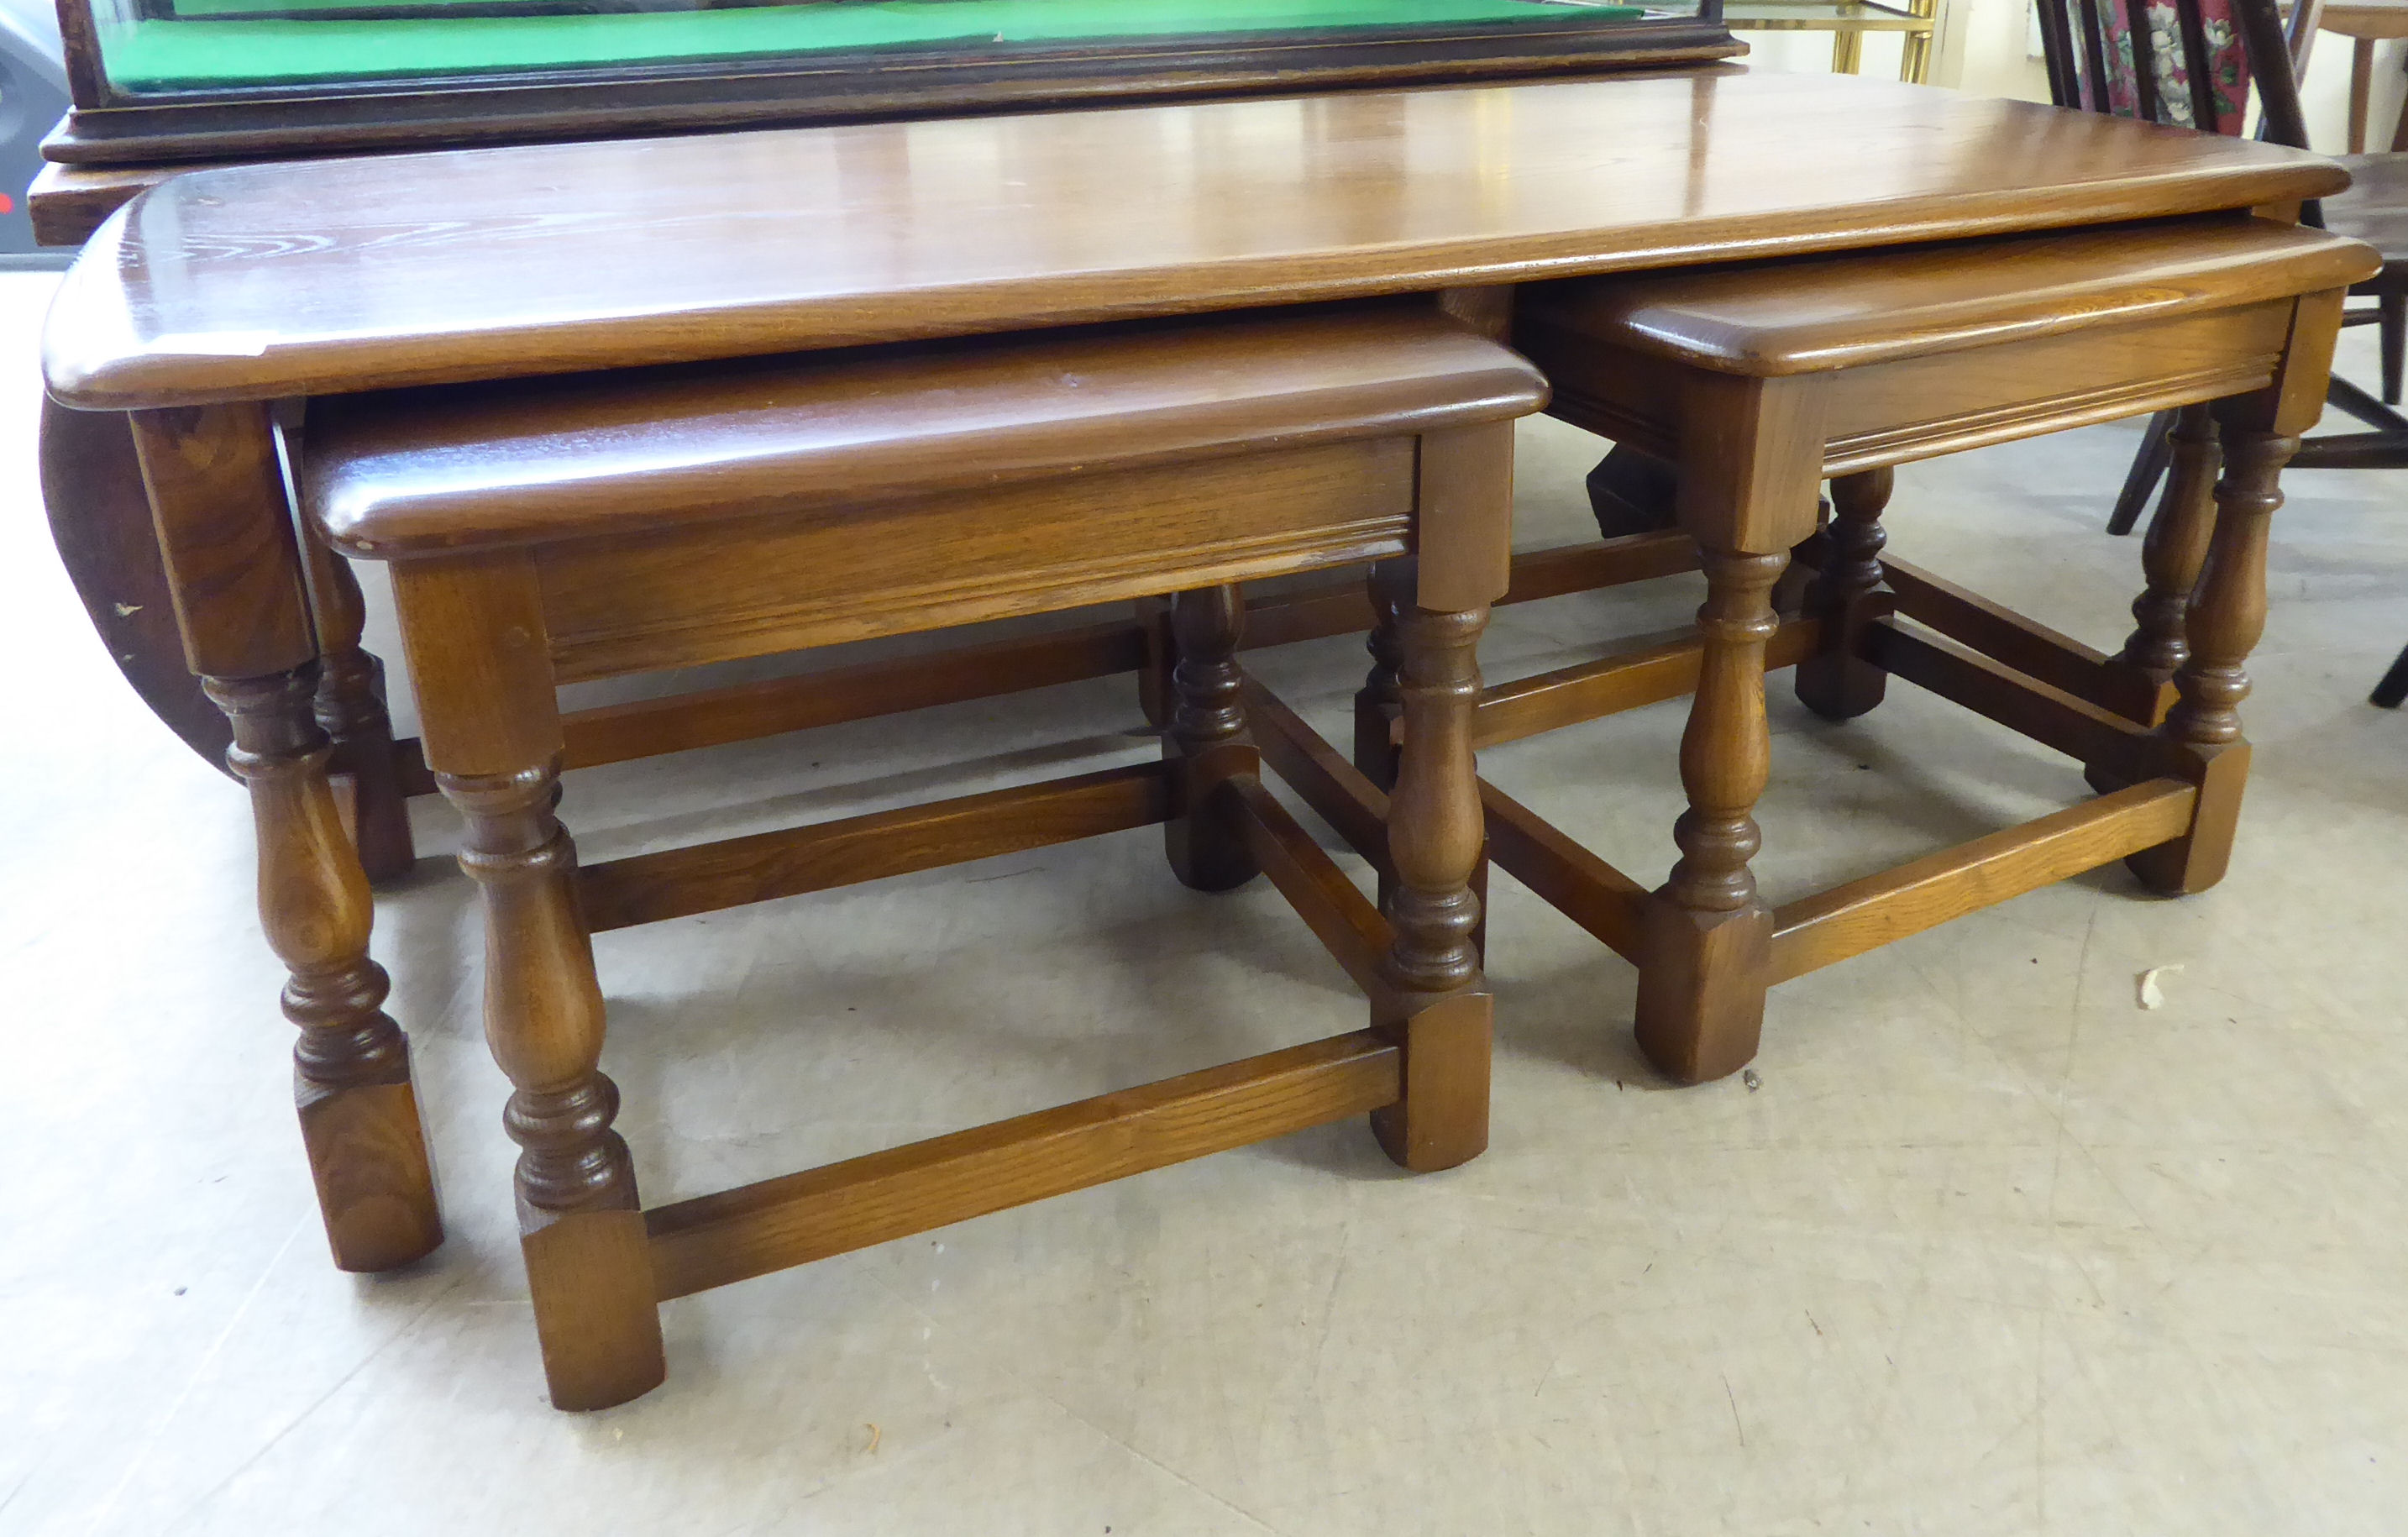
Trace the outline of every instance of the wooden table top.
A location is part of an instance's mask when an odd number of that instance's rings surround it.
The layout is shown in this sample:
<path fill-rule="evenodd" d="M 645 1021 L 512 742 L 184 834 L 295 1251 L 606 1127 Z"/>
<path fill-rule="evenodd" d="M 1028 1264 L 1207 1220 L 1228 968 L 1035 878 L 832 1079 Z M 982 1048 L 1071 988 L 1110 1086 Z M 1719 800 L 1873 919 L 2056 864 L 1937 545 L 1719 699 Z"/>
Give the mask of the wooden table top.
<path fill-rule="evenodd" d="M 60 401 L 91 409 L 165 407 L 724 357 L 1173 312 L 1444 288 L 2280 203 L 2338 191 L 2344 173 L 2314 156 L 2251 141 L 1871 79 L 1708 68 L 1673 74 L 423 153 L 202 170 L 150 190 L 102 227 L 58 294 L 45 338 L 45 373 Z"/>

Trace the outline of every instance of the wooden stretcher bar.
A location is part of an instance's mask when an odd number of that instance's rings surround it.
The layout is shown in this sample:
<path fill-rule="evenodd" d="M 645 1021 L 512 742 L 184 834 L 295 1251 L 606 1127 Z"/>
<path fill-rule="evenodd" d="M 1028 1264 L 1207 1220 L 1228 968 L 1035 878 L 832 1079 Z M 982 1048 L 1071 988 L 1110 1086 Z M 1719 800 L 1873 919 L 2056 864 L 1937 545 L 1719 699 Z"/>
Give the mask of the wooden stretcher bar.
<path fill-rule="evenodd" d="M 563 717 L 566 768 L 594 767 L 1137 670 L 1147 663 L 1145 626 L 1126 621 L 1106 621 L 909 657 L 566 712 Z M 1696 569 L 1695 545 L 1677 531 L 1641 534 L 1536 552 L 1515 559 L 1512 587 L 1500 603 L 1521 603 Z M 1373 618 L 1359 572 L 1249 602 L 1240 644 L 1253 649 L 1368 630 Z M 403 795 L 416 797 L 437 791 L 417 738 L 394 743 L 396 783 Z"/>
<path fill-rule="evenodd" d="M 580 896 L 591 931 L 596 933 L 1041 847 L 1166 821 L 1172 813 L 1172 797 L 1163 764 L 1146 763 L 801 826 L 713 841 L 586 866 L 579 873 Z"/>
<path fill-rule="evenodd" d="M 658 1298 L 666 1300 L 1395 1104 L 1401 1089 L 1399 1050 L 1384 1037 L 1366 1030 L 1316 1041 L 647 1211 L 645 1220 Z"/>

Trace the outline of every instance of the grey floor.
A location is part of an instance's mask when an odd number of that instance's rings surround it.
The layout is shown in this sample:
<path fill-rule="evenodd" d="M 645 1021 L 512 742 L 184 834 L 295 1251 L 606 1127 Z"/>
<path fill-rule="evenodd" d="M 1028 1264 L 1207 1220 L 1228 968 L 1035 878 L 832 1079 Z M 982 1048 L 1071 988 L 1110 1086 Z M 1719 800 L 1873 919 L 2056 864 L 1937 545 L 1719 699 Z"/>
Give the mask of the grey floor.
<path fill-rule="evenodd" d="M 1629 1045 L 1630 970 L 1502 879 L 1490 934 L 1500 1023 L 1492 1151 L 1459 1171 L 1401 1178 L 1357 1124 L 1335 1126 L 668 1305 L 669 1382 L 623 1410 L 571 1417 L 545 1406 L 512 1227 L 500 1079 L 479 1039 L 473 908 L 445 808 L 420 804 L 421 869 L 381 902 L 376 951 L 394 970 L 446 1192 L 451 1241 L 413 1272 L 364 1281 L 329 1268 L 291 1113 L 278 970 L 253 927 L 242 799 L 142 712 L 82 624 L 34 510 L 32 339 L 47 279 L 0 278 L 8 505 L 0 603 L 12 692 L 0 847 L 0 1533 L 1281 1533 L 1287 1537 L 1480 1533 L 2397 1534 L 2408 1501 L 2408 719 L 2369 709 L 2364 693 L 2408 632 L 2408 479 L 2303 473 L 2278 524 L 2270 624 L 2246 715 L 2260 755 L 2232 876 L 2196 899 L 2148 900 L 2115 869 L 2041 892 L 1779 989 L 1754 1086 L 1665 1087 Z M 606 937 L 598 945 L 627 1131 L 649 1198 L 669 1199 L 1354 1027 L 1361 1004 L 1270 892 L 1185 893 L 1144 832 Z M 1124 680 L 573 776 L 564 812 L 594 857 L 1148 754 Z M 1759 870 L 1779 899 L 2077 799 L 2072 766 L 1902 685 L 1865 722 L 1834 728 L 1775 692 L 1776 763 Z M 2132 432 L 2107 427 L 1906 470 L 1892 518 L 1894 549 L 2100 643 L 2120 640 L 2139 551 L 2099 526 Z M 1497 750 L 1486 772 L 1633 871 L 1669 862 L 1678 705 Z M 1682 620 L 1697 590 L 1680 580 L 1503 613 L 1484 654 L 1500 678 Z M 1588 438 L 1543 423 L 1525 438 L 1526 541 L 1575 539 Z M 1346 639 L 1255 654 L 1262 673 L 1333 727 L 1360 658 Z M 2138 1006 L 2135 976 L 2163 967 L 2163 1007 Z"/>

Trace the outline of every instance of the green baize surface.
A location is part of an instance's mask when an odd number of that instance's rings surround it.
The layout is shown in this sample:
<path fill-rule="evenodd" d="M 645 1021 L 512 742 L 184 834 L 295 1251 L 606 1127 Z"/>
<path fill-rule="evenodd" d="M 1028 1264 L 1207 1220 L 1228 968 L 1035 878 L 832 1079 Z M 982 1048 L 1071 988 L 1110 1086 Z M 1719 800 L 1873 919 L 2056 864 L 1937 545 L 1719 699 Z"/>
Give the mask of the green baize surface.
<path fill-rule="evenodd" d="M 438 78 L 525 70 L 987 43 L 1007 45 L 1266 32 L 1631 19 L 1641 15 L 1640 7 L 1543 4 L 1536 0 L 1216 0 L 1208 7 L 1162 0 L 829 0 L 812 5 L 590 15 L 340 20 L 341 12 L 392 0 L 184 0 L 175 20 L 148 20 L 108 29 L 103 53 L 111 80 L 121 89 L 143 91 L 404 78 Z M 248 12 L 321 10 L 330 19 L 243 19 Z"/>

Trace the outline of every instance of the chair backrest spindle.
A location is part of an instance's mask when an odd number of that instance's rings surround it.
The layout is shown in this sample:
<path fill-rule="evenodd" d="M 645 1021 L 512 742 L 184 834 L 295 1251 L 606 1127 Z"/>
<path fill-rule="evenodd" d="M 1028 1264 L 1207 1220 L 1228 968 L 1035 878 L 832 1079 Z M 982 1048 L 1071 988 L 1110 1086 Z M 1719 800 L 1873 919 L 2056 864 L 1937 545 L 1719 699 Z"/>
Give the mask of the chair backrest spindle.
<path fill-rule="evenodd" d="M 2073 100 L 2060 105 L 2074 106 L 2103 113 L 2113 111 L 2109 101 L 2106 34 L 2100 0 L 2076 0 L 2076 12 L 2081 28 L 2084 93 Z"/>
<path fill-rule="evenodd" d="M 2178 24 L 2192 109 L 2194 126 L 2204 132 L 2222 132 L 2222 114 L 2214 87 L 2215 61 L 2206 29 L 2202 7 L 2191 5 L 2178 7 Z"/>
<path fill-rule="evenodd" d="M 2138 116 L 2146 121 L 2159 122 L 2169 121 L 2169 109 L 2159 93 L 2155 45 L 2151 28 L 2151 0 L 2124 0 L 2125 35 L 2130 52 L 2130 78 L 2136 99 Z"/>
<path fill-rule="evenodd" d="M 2321 14 L 2324 0 L 2295 0 L 2286 22 L 2275 0 L 2035 0 L 2052 99 L 2057 105 L 2227 134 L 2243 133 L 2249 91 L 2256 89 L 2259 106 L 2258 138 L 2295 148 L 2309 148 L 2299 84 Z M 2302 222 L 2322 223 L 2317 204 L 2302 208 Z M 2170 12 L 2172 39 L 2161 23 Z"/>

